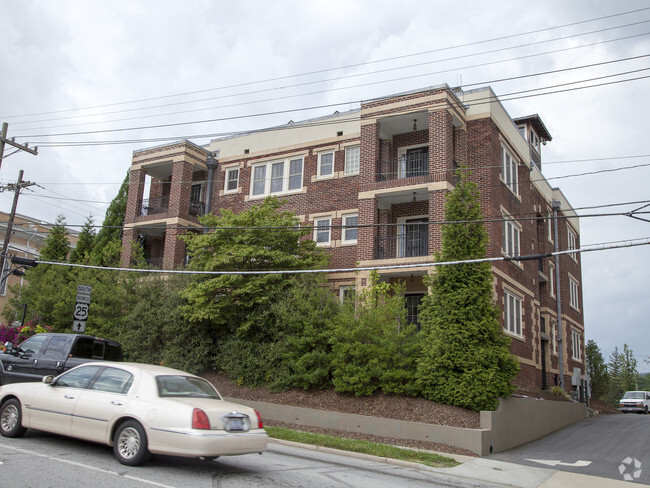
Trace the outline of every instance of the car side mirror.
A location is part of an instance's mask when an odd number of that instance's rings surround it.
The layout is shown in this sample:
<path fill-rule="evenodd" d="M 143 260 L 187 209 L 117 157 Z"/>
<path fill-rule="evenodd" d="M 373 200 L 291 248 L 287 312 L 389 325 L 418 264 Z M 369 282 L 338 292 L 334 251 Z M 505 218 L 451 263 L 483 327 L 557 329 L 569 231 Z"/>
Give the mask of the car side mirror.
<path fill-rule="evenodd" d="M 13 343 L 11 342 L 6 342 L 4 345 L 4 352 L 7 354 L 11 354 L 13 351 Z"/>
<path fill-rule="evenodd" d="M 42 382 L 49 385 L 53 385 L 53 380 L 54 376 L 50 375 L 49 375 L 42 377 Z"/>

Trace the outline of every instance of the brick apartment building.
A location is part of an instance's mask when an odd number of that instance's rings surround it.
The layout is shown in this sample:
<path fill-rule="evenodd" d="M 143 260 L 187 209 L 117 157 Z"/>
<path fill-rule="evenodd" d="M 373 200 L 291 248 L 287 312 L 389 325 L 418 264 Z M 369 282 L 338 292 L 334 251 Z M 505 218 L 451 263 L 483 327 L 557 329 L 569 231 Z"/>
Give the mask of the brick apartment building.
<path fill-rule="evenodd" d="M 204 146 L 185 141 L 134 152 L 123 241 L 122 265 L 129 266 L 131 243 L 140 240 L 152 265 L 168 269 L 184 267 L 186 249 L 177 236 L 191 229 L 201 230 L 199 215 L 227 208 L 240 212 L 271 194 L 285 198 L 285 209 L 294 211 L 305 225 L 314 226 L 313 239 L 332 254 L 332 268 L 339 269 L 397 265 L 421 265 L 380 271 L 383 280 L 403 280 L 407 285 L 406 298 L 410 320 L 417 320 L 418 303 L 427 291 L 421 277 L 435 272 L 431 264 L 433 251 L 440 248 L 445 195 L 454 188 L 454 170 L 461 164 L 468 166 L 481 191 L 481 203 L 490 239 L 487 252 L 489 257 L 538 255 L 553 252 L 556 239 L 560 250 L 579 248 L 579 220 L 561 191 L 551 187 L 542 175 L 541 146 L 552 139 L 538 114 L 512 119 L 489 87 L 468 91 L 439 86 L 367 101 L 357 110 L 218 139 Z M 503 332 L 512 338 L 511 349 L 522 365 L 516 384 L 529 387 L 549 387 L 557 383 L 559 372 L 558 344 L 564 344 L 564 386 L 580 385 L 584 377 L 584 323 L 582 307 L 580 255 L 561 254 L 559 270 L 564 342 L 558 340 L 555 258 L 493 262 L 494 299 L 502 311 Z M 349 290 L 365 286 L 370 272 L 332 272 L 329 284 L 342 297 Z M 554 234 L 553 203 L 558 209 L 558 233 Z"/>

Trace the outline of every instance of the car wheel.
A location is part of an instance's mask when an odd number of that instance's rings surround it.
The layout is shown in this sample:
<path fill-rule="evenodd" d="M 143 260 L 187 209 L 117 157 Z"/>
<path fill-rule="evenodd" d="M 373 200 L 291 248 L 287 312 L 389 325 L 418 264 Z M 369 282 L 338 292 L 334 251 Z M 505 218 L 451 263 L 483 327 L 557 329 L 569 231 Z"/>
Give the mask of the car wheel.
<path fill-rule="evenodd" d="M 5 437 L 20 437 L 28 430 L 22 426 L 22 414 L 20 402 L 16 399 L 10 399 L 3 404 L 0 410 L 0 434 Z"/>
<path fill-rule="evenodd" d="M 141 424 L 135 421 L 126 421 L 117 428 L 114 438 L 114 453 L 118 461 L 122 464 L 132 466 L 140 465 L 146 462 L 150 456 L 147 446 L 147 439 L 145 431 Z"/>

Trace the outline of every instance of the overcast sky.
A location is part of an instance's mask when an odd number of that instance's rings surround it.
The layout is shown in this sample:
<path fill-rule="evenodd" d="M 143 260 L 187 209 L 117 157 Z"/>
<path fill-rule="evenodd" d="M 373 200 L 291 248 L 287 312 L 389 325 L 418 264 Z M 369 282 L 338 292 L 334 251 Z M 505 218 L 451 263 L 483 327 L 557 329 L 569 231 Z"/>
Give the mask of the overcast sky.
<path fill-rule="evenodd" d="M 260 128 L 359 107 L 359 100 L 442 84 L 470 89 L 490 84 L 512 117 L 539 113 L 554 139 L 543 148 L 543 172 L 552 186 L 559 186 L 579 214 L 625 214 L 650 203 L 650 155 L 647 117 L 650 107 L 650 7 L 646 1 L 447 2 L 431 1 L 228 1 L 100 0 L 56 1 L 0 0 L 0 122 L 9 122 L 9 137 L 39 145 L 38 157 L 7 148 L 0 172 L 0 184 L 15 182 L 21 168 L 25 179 L 38 184 L 21 193 L 17 212 L 50 222 L 63 213 L 69 226 L 80 226 L 90 214 L 98 225 L 131 164 L 132 150 L 167 142 L 162 139 L 189 137 L 199 145 L 228 132 Z M 650 371 L 650 293 L 650 245 L 583 253 L 582 262 L 586 338 L 596 340 L 606 358 L 626 342 L 636 354 L 640 371 Z M 581 218 L 581 244 L 649 242 L 650 222 L 618 215 Z M 13 194 L 0 192 L 0 210 L 9 212 Z"/>

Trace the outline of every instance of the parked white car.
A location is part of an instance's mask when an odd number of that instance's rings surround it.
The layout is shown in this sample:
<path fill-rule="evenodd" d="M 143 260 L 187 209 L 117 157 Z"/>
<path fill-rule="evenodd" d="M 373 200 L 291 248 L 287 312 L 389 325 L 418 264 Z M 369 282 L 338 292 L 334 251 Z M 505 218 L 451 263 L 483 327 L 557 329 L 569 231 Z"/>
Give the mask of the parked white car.
<path fill-rule="evenodd" d="M 642 391 L 627 391 L 619 403 L 619 410 L 625 413 L 634 412 L 648 414 L 650 407 L 650 392 Z"/>
<path fill-rule="evenodd" d="M 159 366 L 132 363 L 94 362 L 76 367 L 56 377 L 46 376 L 41 383 L 17 383 L 0 386 L 0 435 L 7 437 L 20 437 L 30 428 L 111 445 L 119 462 L 126 465 L 138 465 L 146 462 L 151 453 L 208 459 L 224 455 L 260 453 L 266 450 L 268 438 L 258 412 L 251 408 L 225 401 L 209 382 L 201 378 L 181 371 Z"/>

